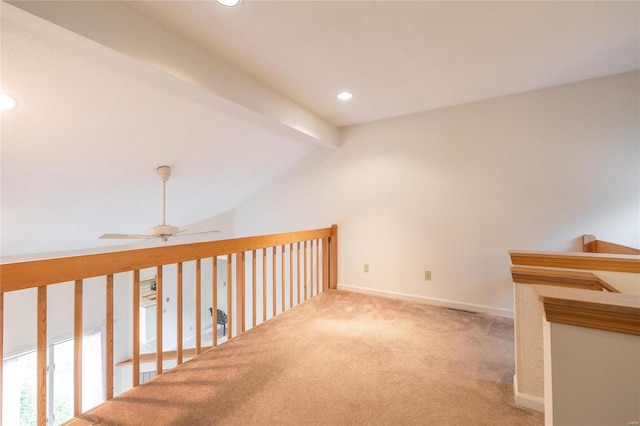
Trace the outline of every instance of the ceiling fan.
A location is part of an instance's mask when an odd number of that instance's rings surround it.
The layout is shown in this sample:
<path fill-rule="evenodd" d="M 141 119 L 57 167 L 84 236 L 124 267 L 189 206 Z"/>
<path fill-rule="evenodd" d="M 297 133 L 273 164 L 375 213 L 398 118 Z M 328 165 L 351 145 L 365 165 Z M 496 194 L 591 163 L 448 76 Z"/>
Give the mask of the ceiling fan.
<path fill-rule="evenodd" d="M 149 234 L 104 234 L 99 237 L 101 239 L 159 239 L 165 242 L 171 237 L 209 233 L 216 233 L 221 231 L 215 230 L 190 233 L 183 233 L 189 229 L 180 230 L 178 227 L 166 224 L 165 214 L 166 194 L 166 183 L 169 179 L 171 175 L 171 168 L 168 166 L 161 166 L 156 169 L 157 174 L 163 182 L 162 222 L 162 224 L 149 228 Z"/>

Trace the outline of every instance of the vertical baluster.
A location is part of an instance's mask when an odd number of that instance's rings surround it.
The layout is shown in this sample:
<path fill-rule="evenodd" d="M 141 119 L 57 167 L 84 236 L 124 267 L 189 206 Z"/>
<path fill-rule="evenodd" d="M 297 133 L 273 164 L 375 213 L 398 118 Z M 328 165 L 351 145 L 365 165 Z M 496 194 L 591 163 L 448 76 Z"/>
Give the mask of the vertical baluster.
<path fill-rule="evenodd" d="M 106 400 L 109 400 L 113 398 L 114 386 L 114 359 L 113 355 L 114 343 L 114 331 L 113 329 L 114 317 L 113 313 L 114 309 L 113 287 L 114 279 L 113 273 L 106 276 Z"/>
<path fill-rule="evenodd" d="M 133 386 L 135 387 L 139 385 L 140 371 L 140 270 L 133 270 L 133 316 L 132 320 L 133 326 L 133 340 L 132 344 L 133 348 L 133 359 L 132 372 Z"/>
<path fill-rule="evenodd" d="M 277 292 L 276 287 L 277 289 L 276 274 L 276 248 L 275 245 L 272 249 L 272 306 L 272 317 L 276 317 L 277 303 Z"/>
<path fill-rule="evenodd" d="M 286 308 L 285 305 L 285 298 L 286 300 L 285 291 L 285 256 L 285 245 L 281 245 L 281 272 L 282 276 L 281 283 L 281 303 L 282 301 L 281 308 L 281 312 L 284 312 Z"/>
<path fill-rule="evenodd" d="M 316 251 L 316 294 L 320 294 L 320 263 L 319 258 L 320 248 L 320 244 L 321 240 L 317 238 Z"/>
<path fill-rule="evenodd" d="M 304 287 L 303 300 L 307 300 L 306 299 L 308 295 L 308 281 L 307 266 L 308 260 L 307 245 L 307 241 L 304 241 L 303 244 L 304 248 L 303 255 L 304 260 L 303 265 Z"/>
<path fill-rule="evenodd" d="M 232 297 L 232 255 L 228 253 L 227 258 L 227 299 L 228 321 L 227 340 L 231 340 L 233 336 L 233 320 Z"/>
<path fill-rule="evenodd" d="M 297 260 L 296 264 L 297 274 L 297 303 L 300 304 L 301 300 L 301 281 L 300 276 L 301 272 L 300 259 L 301 252 L 300 247 L 300 242 L 298 242 L 297 245 Z"/>
<path fill-rule="evenodd" d="M 237 333 L 239 334 L 245 332 L 245 252 L 240 252 L 236 254 L 237 263 L 236 270 L 236 312 L 238 324 Z"/>
<path fill-rule="evenodd" d="M 83 280 L 76 280 L 74 287 L 74 416 L 79 416 L 82 412 L 82 345 L 83 323 Z"/>
<path fill-rule="evenodd" d="M 314 244 L 314 240 L 310 240 L 310 256 L 309 260 L 310 270 L 310 291 L 312 298 L 314 295 Z"/>
<path fill-rule="evenodd" d="M 177 268 L 176 304 L 177 312 L 177 328 L 176 332 L 177 348 L 177 365 L 183 364 L 183 263 L 178 261 Z"/>
<path fill-rule="evenodd" d="M 39 286 L 37 296 L 37 424 L 40 426 L 46 426 L 47 414 L 46 408 L 47 394 L 46 384 L 47 372 L 47 286 Z"/>
<path fill-rule="evenodd" d="M 293 262 L 294 259 L 293 252 L 293 247 L 294 247 L 293 243 L 290 244 L 289 255 L 290 260 L 289 264 L 290 274 L 289 285 L 290 293 L 289 306 L 293 308 L 294 300 L 293 292 L 294 286 Z"/>
<path fill-rule="evenodd" d="M 196 307 L 195 311 L 196 315 L 196 356 L 201 353 L 201 340 L 202 336 L 201 311 L 201 307 L 202 303 L 201 298 L 201 259 L 196 259 L 196 281 L 195 285 L 196 295 Z"/>
<path fill-rule="evenodd" d="M 156 277 L 156 375 L 161 375 L 163 370 L 163 268 L 161 264 L 160 266 L 157 266 Z"/>
<path fill-rule="evenodd" d="M 212 261 L 212 318 L 213 336 L 212 343 L 213 347 L 217 347 L 217 304 L 218 306 L 217 300 L 218 294 L 217 296 L 218 268 L 217 256 L 213 256 Z"/>
<path fill-rule="evenodd" d="M 262 322 L 265 322 L 267 317 L 266 313 L 267 303 L 267 263 L 266 248 L 262 248 L 262 280 L 263 284 L 262 295 L 263 306 L 262 308 L 263 318 Z"/>
<path fill-rule="evenodd" d="M 252 253 L 252 324 L 254 328 L 256 326 L 257 306 L 257 302 L 256 298 L 257 294 L 256 282 L 257 278 L 257 272 L 256 267 L 257 265 L 256 250 L 253 250 Z"/>

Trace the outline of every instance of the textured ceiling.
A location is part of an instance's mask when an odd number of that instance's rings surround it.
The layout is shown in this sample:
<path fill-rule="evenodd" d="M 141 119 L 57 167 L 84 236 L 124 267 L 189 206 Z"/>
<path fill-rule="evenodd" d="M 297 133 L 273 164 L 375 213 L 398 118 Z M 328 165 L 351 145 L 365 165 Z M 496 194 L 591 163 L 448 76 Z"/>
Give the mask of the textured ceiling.
<path fill-rule="evenodd" d="M 134 6 L 206 47 L 223 59 L 251 73 L 263 82 L 337 125 L 343 126 L 413 113 L 638 69 L 640 65 L 640 2 L 542 2 L 334 1 L 244 1 L 236 8 L 216 7 L 215 3 L 204 1 L 131 2 Z M 350 103 L 340 103 L 334 96 L 341 90 L 351 90 L 357 95 Z"/>
<path fill-rule="evenodd" d="M 18 98 L 19 109 L 1 113 L 0 255 L 6 256 L 78 249 L 104 248 L 115 243 L 96 239 L 102 233 L 142 233 L 161 222 L 161 185 L 154 168 L 165 163 L 174 169 L 168 185 L 167 222 L 180 227 L 236 208 L 241 202 L 313 150 L 314 146 L 222 108 L 220 96 L 160 70 L 141 56 L 135 59 L 47 22 L 27 19 L 30 24 L 6 18 L 7 5 L 3 2 L 1 49 L 2 87 Z M 237 8 L 224 8 L 211 1 L 144 1 L 129 4 L 235 67 L 321 117 L 340 127 L 627 71 L 640 68 L 640 2 L 543 2 L 245 1 Z M 50 12 L 64 5 L 66 11 L 83 2 L 42 2 Z M 347 104 L 334 97 L 341 90 L 351 90 L 357 96 Z M 79 16 L 85 28 L 102 16 Z M 119 36 L 121 26 L 105 26 Z"/>

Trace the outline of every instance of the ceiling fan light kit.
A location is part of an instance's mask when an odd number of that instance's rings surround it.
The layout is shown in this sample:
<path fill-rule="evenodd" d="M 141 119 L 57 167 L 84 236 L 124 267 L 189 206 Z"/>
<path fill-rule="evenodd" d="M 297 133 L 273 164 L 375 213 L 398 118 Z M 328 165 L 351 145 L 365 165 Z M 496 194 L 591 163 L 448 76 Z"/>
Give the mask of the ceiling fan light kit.
<path fill-rule="evenodd" d="M 168 239 L 168 237 L 173 237 L 185 231 L 185 230 L 180 231 L 178 227 L 166 224 L 166 183 L 169 179 L 171 175 L 171 168 L 165 165 L 157 167 L 156 172 L 163 184 L 162 207 L 162 224 L 155 226 L 149 228 L 149 235 L 139 234 L 104 234 L 98 238 L 103 239 L 149 239 L 158 238 L 165 243 Z M 188 234 L 180 234 L 183 235 L 192 235 L 196 234 L 221 232 L 217 230 L 212 230 L 210 231 L 197 232 Z"/>
<path fill-rule="evenodd" d="M 179 228 L 171 225 L 162 224 L 149 228 L 149 233 L 154 236 L 161 237 L 165 238 L 163 241 L 166 241 L 167 236 L 173 236 L 179 232 Z"/>

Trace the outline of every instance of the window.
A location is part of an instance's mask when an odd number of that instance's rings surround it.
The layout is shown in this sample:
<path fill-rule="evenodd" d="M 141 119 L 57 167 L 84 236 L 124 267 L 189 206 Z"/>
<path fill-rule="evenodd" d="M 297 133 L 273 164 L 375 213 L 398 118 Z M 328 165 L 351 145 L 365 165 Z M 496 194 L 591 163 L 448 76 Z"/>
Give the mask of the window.
<path fill-rule="evenodd" d="M 35 426 L 37 422 L 37 387 L 36 383 L 37 355 L 35 349 L 4 360 L 3 395 L 3 418 L 6 424 Z M 49 345 L 47 355 L 47 425 L 58 425 L 73 417 L 73 339 L 67 339 Z M 98 329 L 87 333 L 83 336 L 82 375 L 83 385 L 82 390 L 83 412 L 104 401 L 104 379 L 102 331 Z"/>

